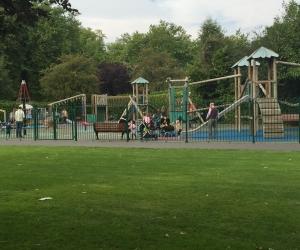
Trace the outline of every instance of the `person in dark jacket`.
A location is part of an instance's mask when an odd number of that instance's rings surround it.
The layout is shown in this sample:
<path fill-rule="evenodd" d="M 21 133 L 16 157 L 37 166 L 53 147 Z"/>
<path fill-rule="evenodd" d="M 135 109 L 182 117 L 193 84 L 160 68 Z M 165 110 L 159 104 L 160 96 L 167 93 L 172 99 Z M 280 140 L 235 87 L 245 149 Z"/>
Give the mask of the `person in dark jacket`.
<path fill-rule="evenodd" d="M 217 135 L 217 127 L 218 111 L 213 102 L 210 104 L 209 110 L 206 117 L 206 120 L 208 120 L 209 134 L 209 139 L 216 139 Z"/>

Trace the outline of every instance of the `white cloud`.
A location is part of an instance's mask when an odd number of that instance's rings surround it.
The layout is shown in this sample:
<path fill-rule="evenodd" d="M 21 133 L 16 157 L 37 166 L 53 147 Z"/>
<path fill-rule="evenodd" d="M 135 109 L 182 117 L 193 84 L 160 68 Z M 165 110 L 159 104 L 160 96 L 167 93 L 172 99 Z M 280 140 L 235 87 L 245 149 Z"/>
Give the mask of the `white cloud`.
<path fill-rule="evenodd" d="M 189 34 L 195 36 L 204 20 L 210 17 L 217 21 L 229 33 L 236 31 L 239 27 L 244 32 L 251 32 L 259 27 L 272 24 L 275 17 L 281 13 L 282 9 L 282 0 L 253 0 L 249 1 L 235 0 L 138 0 L 72 0 L 71 3 L 74 7 L 79 9 L 82 14 L 79 19 L 85 27 L 89 27 L 93 29 L 101 29 L 106 35 L 108 41 L 112 41 L 124 33 L 131 33 L 135 31 L 146 32 L 151 24 L 156 24 L 161 20 L 165 20 L 183 26 Z"/>

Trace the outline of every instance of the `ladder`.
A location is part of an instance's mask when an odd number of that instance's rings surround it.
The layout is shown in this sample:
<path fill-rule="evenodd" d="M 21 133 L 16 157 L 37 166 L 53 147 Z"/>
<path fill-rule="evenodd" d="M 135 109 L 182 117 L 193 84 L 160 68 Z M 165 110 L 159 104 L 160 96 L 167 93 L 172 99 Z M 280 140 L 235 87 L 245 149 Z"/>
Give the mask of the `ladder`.
<path fill-rule="evenodd" d="M 277 99 L 273 98 L 257 98 L 256 100 L 258 105 L 261 112 L 263 129 L 263 134 L 264 138 L 280 138 L 284 136 L 284 128 L 283 121 L 281 113 L 281 110 L 278 102 Z"/>

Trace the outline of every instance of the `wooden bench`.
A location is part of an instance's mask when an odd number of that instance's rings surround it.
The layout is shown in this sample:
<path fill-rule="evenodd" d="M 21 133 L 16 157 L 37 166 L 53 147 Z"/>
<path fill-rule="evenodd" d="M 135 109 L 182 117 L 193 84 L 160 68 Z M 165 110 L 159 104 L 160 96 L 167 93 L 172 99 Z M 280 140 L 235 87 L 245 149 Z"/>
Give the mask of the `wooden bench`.
<path fill-rule="evenodd" d="M 94 124 L 93 122 L 93 127 L 97 140 L 99 139 L 98 134 L 100 132 L 122 132 L 122 138 L 125 132 L 126 134 L 126 125 L 124 122 L 120 123 L 114 122 L 95 122 Z"/>
<path fill-rule="evenodd" d="M 299 114 L 282 114 L 282 120 L 285 122 L 298 122 L 299 120 Z"/>

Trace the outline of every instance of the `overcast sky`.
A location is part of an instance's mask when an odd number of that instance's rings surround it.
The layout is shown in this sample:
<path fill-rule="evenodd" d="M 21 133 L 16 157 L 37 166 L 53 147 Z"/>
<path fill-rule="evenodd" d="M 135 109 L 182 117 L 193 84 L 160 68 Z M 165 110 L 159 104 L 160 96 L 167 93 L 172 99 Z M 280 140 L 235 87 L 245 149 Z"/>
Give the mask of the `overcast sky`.
<path fill-rule="evenodd" d="M 84 27 L 89 27 L 95 30 L 98 29 L 102 30 L 106 36 L 106 41 L 112 42 L 122 34 L 127 33 L 132 33 L 136 31 L 143 32 L 147 32 L 150 24 L 159 24 L 159 20 L 163 20 L 183 26 L 187 33 L 195 37 L 200 27 L 204 20 L 210 17 L 217 21 L 223 28 L 227 34 L 231 34 L 240 28 L 242 32 L 246 33 L 256 31 L 260 31 L 264 26 L 271 25 L 275 17 L 281 14 L 283 10 L 282 6 L 283 0 L 181 0 L 70 0 L 71 5 L 80 11 L 81 15 L 78 17 Z"/>

